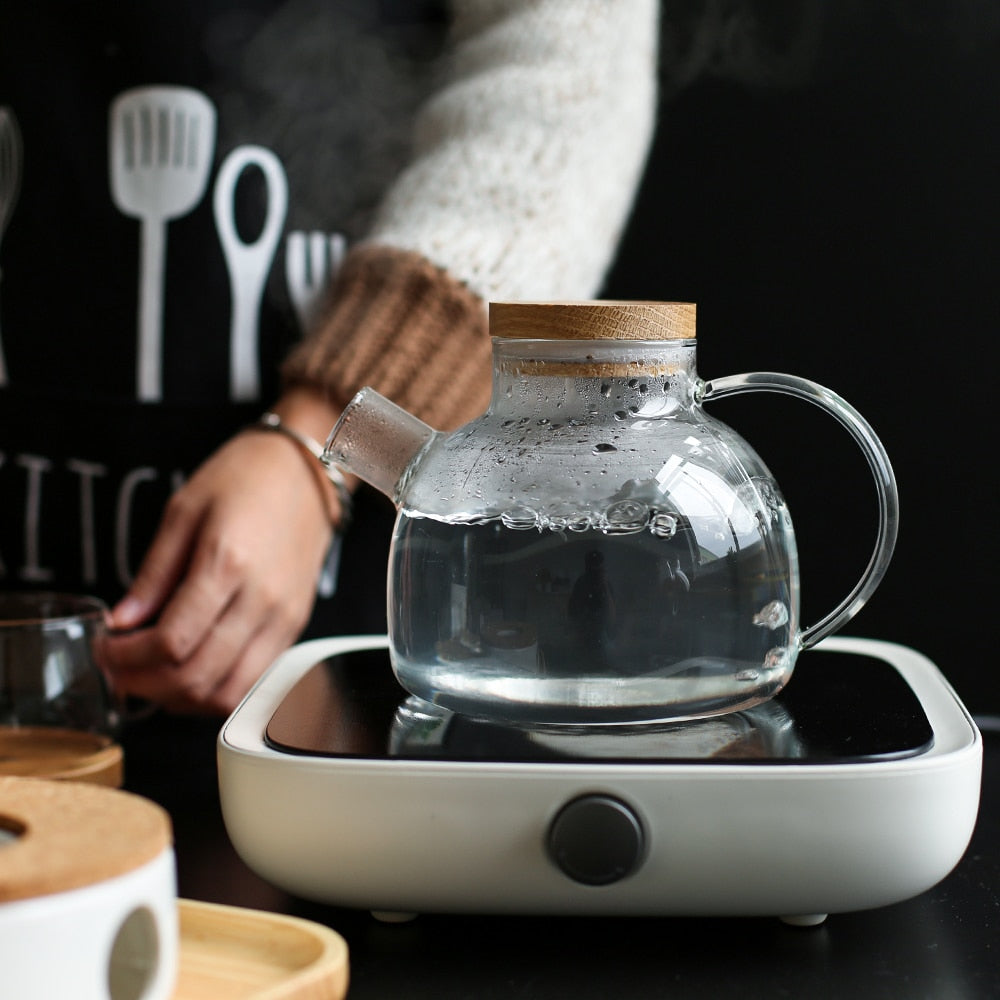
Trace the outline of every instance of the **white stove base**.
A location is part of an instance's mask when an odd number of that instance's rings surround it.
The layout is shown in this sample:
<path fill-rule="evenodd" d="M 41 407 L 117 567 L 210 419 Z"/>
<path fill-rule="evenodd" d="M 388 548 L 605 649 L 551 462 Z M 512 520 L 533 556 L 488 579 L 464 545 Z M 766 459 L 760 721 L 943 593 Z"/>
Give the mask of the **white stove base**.
<path fill-rule="evenodd" d="M 291 688 L 320 658 L 348 650 L 386 646 L 385 637 L 347 637 L 305 642 L 280 657 L 224 725 L 219 737 L 218 754 L 223 815 L 234 846 L 249 866 L 267 880 L 301 897 L 390 914 L 438 912 L 724 916 L 771 915 L 802 925 L 820 924 L 827 914 L 875 908 L 914 897 L 936 884 L 954 868 L 967 848 L 978 813 L 982 762 L 982 739 L 973 721 L 935 665 L 919 653 L 896 644 L 840 637 L 826 640 L 819 648 L 844 655 L 863 654 L 887 660 L 916 692 L 934 732 L 933 746 L 913 757 L 857 763 L 803 764 L 648 762 L 485 763 L 297 756 L 273 750 L 263 740 L 268 720 Z M 614 799 L 639 824 L 643 848 L 634 871 L 609 885 L 580 884 L 554 863 L 548 846 L 553 822 L 564 806 L 581 798 Z"/>

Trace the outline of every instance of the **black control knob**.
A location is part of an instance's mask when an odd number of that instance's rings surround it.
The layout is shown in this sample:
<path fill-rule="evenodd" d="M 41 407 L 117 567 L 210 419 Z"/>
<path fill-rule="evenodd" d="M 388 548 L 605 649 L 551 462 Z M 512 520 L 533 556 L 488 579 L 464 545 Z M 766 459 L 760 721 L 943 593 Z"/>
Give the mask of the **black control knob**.
<path fill-rule="evenodd" d="M 609 885 L 624 878 L 637 870 L 645 855 L 645 835 L 641 821 L 632 808 L 613 796 L 601 794 L 587 794 L 568 802 L 553 819 L 547 834 L 547 848 L 550 857 L 561 871 L 576 882 L 591 886 Z"/>

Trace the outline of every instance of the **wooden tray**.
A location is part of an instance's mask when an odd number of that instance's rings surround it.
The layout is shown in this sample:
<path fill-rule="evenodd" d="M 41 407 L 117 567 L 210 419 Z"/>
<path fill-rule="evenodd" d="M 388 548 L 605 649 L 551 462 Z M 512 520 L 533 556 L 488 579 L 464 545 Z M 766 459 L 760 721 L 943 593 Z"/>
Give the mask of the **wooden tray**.
<path fill-rule="evenodd" d="M 341 1000 L 347 993 L 349 973 L 348 948 L 343 938 L 330 928 L 307 920 L 249 909 L 182 899 L 178 901 L 180 936 L 178 980 L 172 1000 Z"/>
<path fill-rule="evenodd" d="M 123 775 L 123 757 L 121 747 L 103 735 L 55 727 L 29 726 L 20 727 L 0 726 L 0 775 L 81 781 L 113 787 L 121 787 Z"/>

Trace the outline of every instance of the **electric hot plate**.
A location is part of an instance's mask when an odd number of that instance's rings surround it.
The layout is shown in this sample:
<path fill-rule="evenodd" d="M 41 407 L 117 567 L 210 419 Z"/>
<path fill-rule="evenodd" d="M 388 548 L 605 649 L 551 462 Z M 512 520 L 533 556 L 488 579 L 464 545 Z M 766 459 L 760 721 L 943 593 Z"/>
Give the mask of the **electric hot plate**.
<path fill-rule="evenodd" d="M 228 835 L 247 864 L 267 880 L 299 896 L 384 913 L 452 912 L 655 915 L 774 915 L 795 923 L 819 923 L 827 914 L 879 907 L 916 896 L 944 878 L 959 861 L 969 842 L 979 809 L 982 740 L 971 718 L 934 663 L 900 644 L 836 637 L 801 655 L 791 682 L 779 696 L 752 710 L 695 722 L 634 726 L 516 728 L 454 715 L 405 695 L 391 673 L 385 636 L 318 639 L 298 645 L 279 658 L 225 723 L 217 743 L 221 800 Z"/>

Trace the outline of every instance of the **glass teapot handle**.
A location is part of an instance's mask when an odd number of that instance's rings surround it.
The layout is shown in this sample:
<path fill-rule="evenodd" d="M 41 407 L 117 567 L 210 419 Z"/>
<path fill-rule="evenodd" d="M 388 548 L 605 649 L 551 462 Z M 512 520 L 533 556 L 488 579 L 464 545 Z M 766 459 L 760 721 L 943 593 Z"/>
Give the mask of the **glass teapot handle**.
<path fill-rule="evenodd" d="M 817 623 L 801 631 L 799 638 L 800 649 L 806 649 L 840 628 L 856 615 L 880 583 L 891 559 L 898 531 L 898 493 L 895 477 L 885 449 L 866 420 L 845 400 L 827 388 L 805 379 L 780 373 L 758 372 L 723 377 L 704 382 L 701 397 L 702 402 L 744 392 L 771 391 L 793 396 L 815 404 L 829 413 L 845 427 L 863 452 L 875 479 L 879 508 L 879 521 L 876 543 L 867 567 L 853 589 L 841 603 Z"/>

